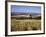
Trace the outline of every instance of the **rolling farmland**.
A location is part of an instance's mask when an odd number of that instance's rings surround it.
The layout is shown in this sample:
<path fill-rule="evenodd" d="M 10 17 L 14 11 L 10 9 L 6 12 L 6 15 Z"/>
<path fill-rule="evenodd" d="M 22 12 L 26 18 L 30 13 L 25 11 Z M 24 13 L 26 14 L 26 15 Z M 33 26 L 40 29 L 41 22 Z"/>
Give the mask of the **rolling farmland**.
<path fill-rule="evenodd" d="M 11 16 L 11 31 L 22 31 L 35 30 L 41 30 L 41 16 L 37 16 L 25 17 L 22 18 L 22 17 Z M 32 17 L 32 18 L 31 19 L 31 17 Z M 18 18 L 18 19 L 17 20 L 17 18 Z"/>

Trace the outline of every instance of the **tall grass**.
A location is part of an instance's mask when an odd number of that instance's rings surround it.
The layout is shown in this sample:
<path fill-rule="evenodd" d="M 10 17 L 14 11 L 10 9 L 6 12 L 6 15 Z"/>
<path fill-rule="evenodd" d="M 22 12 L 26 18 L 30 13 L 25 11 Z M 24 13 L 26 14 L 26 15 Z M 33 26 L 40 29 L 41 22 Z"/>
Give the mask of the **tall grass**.
<path fill-rule="evenodd" d="M 12 18 L 11 21 L 11 31 L 23 31 L 34 30 L 41 30 L 41 20 L 31 19 L 22 19 L 24 20 Z"/>

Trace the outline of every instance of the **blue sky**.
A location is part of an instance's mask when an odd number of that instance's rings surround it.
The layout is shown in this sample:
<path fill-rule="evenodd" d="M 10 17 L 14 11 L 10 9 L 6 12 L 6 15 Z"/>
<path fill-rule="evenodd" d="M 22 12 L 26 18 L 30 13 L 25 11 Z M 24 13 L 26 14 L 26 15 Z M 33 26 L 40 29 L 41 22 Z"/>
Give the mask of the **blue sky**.
<path fill-rule="evenodd" d="M 36 13 L 40 13 L 41 11 L 41 7 L 39 6 L 25 6 L 15 5 L 11 5 L 11 12 L 27 12 L 32 13 L 30 12 Z"/>

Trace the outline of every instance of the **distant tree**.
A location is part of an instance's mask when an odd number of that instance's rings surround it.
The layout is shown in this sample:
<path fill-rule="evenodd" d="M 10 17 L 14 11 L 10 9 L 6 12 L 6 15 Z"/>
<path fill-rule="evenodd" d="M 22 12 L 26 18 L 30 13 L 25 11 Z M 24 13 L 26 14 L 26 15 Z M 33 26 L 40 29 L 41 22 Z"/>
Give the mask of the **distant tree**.
<path fill-rule="evenodd" d="M 31 17 L 31 14 L 30 15 Z"/>
<path fill-rule="evenodd" d="M 32 15 L 30 13 L 29 17 L 30 15 L 30 19 L 32 19 Z"/>

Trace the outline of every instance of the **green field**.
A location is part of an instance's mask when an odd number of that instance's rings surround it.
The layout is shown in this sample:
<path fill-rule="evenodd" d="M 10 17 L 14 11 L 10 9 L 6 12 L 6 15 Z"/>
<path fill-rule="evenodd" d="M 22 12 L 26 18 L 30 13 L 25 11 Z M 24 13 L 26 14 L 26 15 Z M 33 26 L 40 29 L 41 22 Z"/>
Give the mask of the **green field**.
<path fill-rule="evenodd" d="M 23 19 L 19 18 L 21 19 L 16 19 L 16 17 L 11 17 L 11 31 L 23 31 L 34 30 L 41 30 L 41 21 L 40 17 L 38 18 L 39 17 L 35 17 L 32 19 Z"/>

